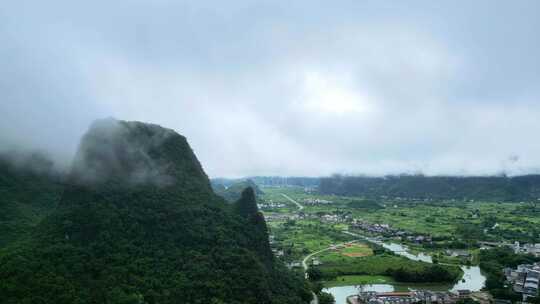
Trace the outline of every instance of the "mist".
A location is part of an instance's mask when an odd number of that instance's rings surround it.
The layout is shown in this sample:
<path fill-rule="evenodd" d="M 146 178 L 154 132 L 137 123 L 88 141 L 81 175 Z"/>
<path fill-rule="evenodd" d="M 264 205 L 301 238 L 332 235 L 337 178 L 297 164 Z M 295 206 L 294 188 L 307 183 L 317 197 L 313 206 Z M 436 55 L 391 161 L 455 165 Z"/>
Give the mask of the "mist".
<path fill-rule="evenodd" d="M 34 151 L 32 152 L 24 150 L 6 150 L 1 152 L 0 153 L 0 165 L 3 169 L 7 168 L 22 173 L 27 173 L 40 176 L 44 176 L 59 177 L 66 173 L 61 171 L 55 165 L 48 155 L 38 151 Z"/>
<path fill-rule="evenodd" d="M 109 118 L 95 121 L 82 139 L 77 152 L 70 175 L 77 183 L 86 184 L 97 184 L 107 182 L 121 182 L 129 185 L 146 184 L 153 184 L 159 186 L 166 186 L 174 184 L 174 178 L 168 174 L 169 168 L 174 165 L 168 161 L 151 154 L 160 148 L 168 138 L 174 135 L 173 131 L 153 125 L 143 125 L 137 122 L 126 122 Z"/>
<path fill-rule="evenodd" d="M 410 1 L 403 3 L 384 1 L 297 1 L 293 3 L 270 1 L 153 1 L 149 3 L 130 1 L 75 3 L 68 1 L 35 2 L 22 0 L 5 2 L 0 9 L 0 114 L 0 151 L 44 151 L 61 168 L 70 168 L 81 139 L 93 121 L 106 117 L 155 123 L 174 130 L 186 137 L 210 177 L 234 177 L 264 175 L 299 176 L 321 176 L 333 173 L 375 175 L 397 174 L 456 175 L 524 174 L 540 172 L 540 86 L 540 3 L 536 1 Z"/>

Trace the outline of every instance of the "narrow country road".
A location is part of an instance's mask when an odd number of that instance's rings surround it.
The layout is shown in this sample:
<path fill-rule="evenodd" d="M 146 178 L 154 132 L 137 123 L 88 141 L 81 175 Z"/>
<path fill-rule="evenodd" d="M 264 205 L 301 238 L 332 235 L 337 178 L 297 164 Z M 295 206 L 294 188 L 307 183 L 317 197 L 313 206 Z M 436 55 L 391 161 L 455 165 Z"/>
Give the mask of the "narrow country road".
<path fill-rule="evenodd" d="M 308 267 L 307 263 L 309 259 L 316 255 L 321 253 L 332 249 L 333 248 L 342 246 L 356 242 L 358 241 L 356 240 L 352 240 L 354 241 L 351 241 L 335 245 L 335 246 L 328 247 L 318 251 L 308 254 L 302 261 L 302 266 L 304 270 L 305 274 L 305 278 L 308 279 L 308 276 L 307 271 Z M 313 298 L 313 299 L 310 304 L 318 304 L 318 298 L 316 294 L 312 292 Z"/>
<path fill-rule="evenodd" d="M 305 272 L 306 270 L 306 279 L 307 277 L 307 271 L 308 267 L 307 263 L 309 259 L 316 255 L 321 253 L 332 249 L 333 248 L 340 247 L 345 245 L 354 243 L 358 241 L 359 240 L 354 240 L 347 242 L 338 244 L 333 246 L 328 247 L 312 253 L 308 254 L 302 261 L 302 266 L 304 270 Z"/>
<path fill-rule="evenodd" d="M 308 279 L 307 271 L 308 267 L 307 263 L 309 259 L 316 255 L 328 250 L 332 249 L 334 247 L 330 246 L 332 247 L 325 248 L 321 250 L 311 253 L 304 257 L 302 261 L 302 266 L 304 270 L 305 274 L 305 278 Z M 303 210 L 305 206 L 303 206 L 295 200 L 285 194 L 281 193 L 281 195 L 289 201 L 295 204 L 298 208 L 299 212 Z M 318 296 L 313 292 L 312 291 L 313 298 L 310 304 L 319 304 Z M 356 242 L 358 240 L 354 240 L 352 241 L 343 243 L 333 246 L 335 247 L 342 246 L 346 244 L 348 244 Z"/>
<path fill-rule="evenodd" d="M 312 256 L 316 254 L 324 251 L 323 249 L 322 251 L 316 252 L 309 255 L 304 258 L 302 262 L 302 266 L 304 270 L 305 274 L 305 278 L 307 279 L 307 260 Z M 302 211 L 305 207 L 290 197 L 285 194 L 281 193 L 281 195 L 289 201 L 293 203 L 298 207 L 298 211 Z M 313 298 L 310 304 L 319 304 L 318 297 L 313 291 L 312 294 Z"/>
<path fill-rule="evenodd" d="M 302 211 L 304 208 L 304 206 L 303 206 L 299 203 L 293 199 L 288 196 L 284 194 L 281 194 L 282 196 L 288 200 L 296 205 L 300 209 L 297 211 Z"/>
<path fill-rule="evenodd" d="M 317 304 L 319 303 L 318 298 L 318 296 L 313 292 L 312 291 L 313 298 L 311 302 L 309 303 L 312 304 Z"/>

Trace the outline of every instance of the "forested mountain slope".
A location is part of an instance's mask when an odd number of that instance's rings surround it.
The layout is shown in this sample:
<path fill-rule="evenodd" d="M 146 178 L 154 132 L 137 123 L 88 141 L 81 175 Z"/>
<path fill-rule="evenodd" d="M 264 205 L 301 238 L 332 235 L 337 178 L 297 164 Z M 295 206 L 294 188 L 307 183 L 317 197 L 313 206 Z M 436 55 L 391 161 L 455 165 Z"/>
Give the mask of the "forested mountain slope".
<path fill-rule="evenodd" d="M 237 204 L 229 204 L 212 192 L 209 180 L 184 137 L 170 130 L 148 124 L 110 120 L 96 122 L 84 137 L 57 209 L 42 221 L 28 237 L 0 251 L 0 298 L 3 303 L 282 303 L 307 303 L 311 297 L 302 278 L 295 276 L 274 260 L 269 249 L 265 221 L 256 208 L 252 190 L 247 190 Z"/>
<path fill-rule="evenodd" d="M 61 184 L 61 176 L 53 170 L 52 162 L 40 154 L 29 154 L 21 155 L 20 151 L 16 156 L 15 153 L 0 155 L 0 248 L 7 246 L 25 235 L 56 207 L 60 199 L 63 188 Z"/>

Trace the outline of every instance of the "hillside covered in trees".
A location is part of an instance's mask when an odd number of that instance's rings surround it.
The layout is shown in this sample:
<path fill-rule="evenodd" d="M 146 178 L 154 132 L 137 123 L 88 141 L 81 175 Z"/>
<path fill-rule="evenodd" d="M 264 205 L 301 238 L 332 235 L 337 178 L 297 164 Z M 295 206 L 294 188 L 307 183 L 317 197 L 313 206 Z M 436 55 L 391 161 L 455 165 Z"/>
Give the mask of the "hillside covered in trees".
<path fill-rule="evenodd" d="M 353 196 L 376 197 L 382 196 L 427 199 L 425 198 L 440 199 L 496 200 L 507 201 L 536 201 L 540 196 L 540 175 L 531 175 L 511 177 L 503 176 L 469 177 L 437 176 L 409 175 L 401 175 L 399 176 L 373 177 L 351 176 L 336 176 L 321 178 L 319 190 L 322 194 L 331 194 Z"/>
<path fill-rule="evenodd" d="M 0 154 L 0 248 L 4 247 L 15 241 L 25 235 L 56 207 L 60 199 L 63 187 L 61 183 L 61 175 L 53 169 L 53 163 L 41 154 L 20 154 L 20 152 L 16 154 Z"/>
<path fill-rule="evenodd" d="M 56 205 L 26 227 L 0 251 L 0 298 L 3 303 L 235 303 L 307 303 L 312 298 L 304 279 L 291 273 L 274 259 L 269 247 L 265 220 L 257 209 L 253 189 L 246 189 L 237 203 L 231 204 L 213 193 L 207 177 L 185 138 L 171 130 L 144 123 L 110 120 L 96 121 L 82 140 L 71 171 L 65 180 L 61 190 L 47 184 L 36 193 L 26 193 L 24 181 L 9 185 L 11 178 L 1 178 L 2 204 Z M 0 235 L 6 240 L 5 230 L 1 230 Z M 2 175 L 8 172 L 2 167 Z"/>

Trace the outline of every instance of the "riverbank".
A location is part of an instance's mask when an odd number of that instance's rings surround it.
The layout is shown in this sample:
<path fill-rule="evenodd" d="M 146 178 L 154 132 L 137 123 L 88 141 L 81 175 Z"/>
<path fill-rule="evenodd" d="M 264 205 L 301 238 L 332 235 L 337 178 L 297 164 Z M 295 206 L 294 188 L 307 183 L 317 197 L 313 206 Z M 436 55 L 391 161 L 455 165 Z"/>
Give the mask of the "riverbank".
<path fill-rule="evenodd" d="M 362 289 L 366 291 L 387 292 L 417 290 L 448 291 L 455 291 L 465 289 L 475 292 L 481 290 L 484 286 L 486 278 L 481 272 L 479 266 L 474 266 L 458 265 L 463 273 L 459 280 L 453 283 L 437 283 L 433 284 L 396 282 L 393 278 L 387 276 L 373 275 L 353 275 L 339 276 L 334 280 L 325 282 L 325 291 L 331 293 L 334 297 L 337 304 L 345 304 L 347 296 L 358 293 L 358 285 L 362 285 Z M 407 247 L 396 243 L 386 243 L 354 233 L 344 231 L 344 233 L 381 246 L 395 254 L 413 261 L 428 263 L 434 263 L 430 255 L 418 251 L 413 254 Z"/>
<path fill-rule="evenodd" d="M 393 281 L 400 282 L 425 283 L 438 282 L 436 283 L 451 284 L 460 279 L 463 274 L 462 270 L 458 267 L 453 265 L 439 265 L 421 261 L 412 260 L 400 255 L 387 253 L 381 253 L 376 255 L 363 257 L 349 257 L 343 255 L 339 258 L 334 257 L 335 253 L 332 252 L 321 255 L 319 258 L 323 265 L 317 267 L 321 270 L 323 279 L 330 281 L 335 281 L 339 276 L 343 279 L 348 276 L 367 276 L 366 279 L 375 276 L 374 280 L 382 280 L 382 277 L 390 277 Z M 382 283 L 371 279 L 369 283 Z"/>

